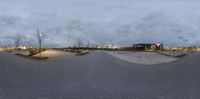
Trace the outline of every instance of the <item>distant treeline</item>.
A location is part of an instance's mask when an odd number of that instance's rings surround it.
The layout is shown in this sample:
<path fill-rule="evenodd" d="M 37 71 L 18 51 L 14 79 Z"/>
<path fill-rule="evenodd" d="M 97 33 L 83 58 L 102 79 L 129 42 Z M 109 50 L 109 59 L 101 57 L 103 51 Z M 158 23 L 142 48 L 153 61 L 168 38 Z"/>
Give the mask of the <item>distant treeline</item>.
<path fill-rule="evenodd" d="M 101 50 L 114 51 L 129 51 L 136 50 L 132 47 L 128 47 L 114 48 L 98 48 L 84 47 L 71 47 L 67 48 L 54 48 L 52 49 L 65 51 L 68 50 Z"/>

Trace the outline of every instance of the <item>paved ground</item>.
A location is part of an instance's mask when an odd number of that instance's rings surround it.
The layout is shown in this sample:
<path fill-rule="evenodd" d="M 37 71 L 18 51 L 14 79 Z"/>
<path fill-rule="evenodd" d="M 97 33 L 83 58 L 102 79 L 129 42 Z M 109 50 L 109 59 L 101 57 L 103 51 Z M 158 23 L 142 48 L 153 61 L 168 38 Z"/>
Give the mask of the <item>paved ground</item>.
<path fill-rule="evenodd" d="M 200 99 L 200 57 L 200 53 L 194 53 L 188 56 L 183 59 L 170 63 L 155 65 L 148 66 L 131 63 L 126 62 L 104 52 L 94 52 L 84 56 L 79 56 L 69 55 L 58 57 L 50 58 L 49 60 L 41 61 L 31 60 L 19 57 L 12 54 L 4 53 L 0 53 L 0 99 Z"/>

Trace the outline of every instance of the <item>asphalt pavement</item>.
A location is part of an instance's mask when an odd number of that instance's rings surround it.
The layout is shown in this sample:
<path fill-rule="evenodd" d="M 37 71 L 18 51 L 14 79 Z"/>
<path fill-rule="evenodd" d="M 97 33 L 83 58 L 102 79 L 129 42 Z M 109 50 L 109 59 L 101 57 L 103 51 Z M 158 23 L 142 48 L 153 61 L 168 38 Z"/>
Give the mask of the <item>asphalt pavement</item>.
<path fill-rule="evenodd" d="M 168 63 L 153 65 L 149 65 L 130 63 L 119 59 L 105 52 L 101 51 L 97 51 L 83 56 L 68 55 L 60 57 L 50 58 L 50 59 L 41 61 L 28 59 L 21 57 L 8 53 L 0 52 L 0 99 L 200 99 L 200 53 L 196 52 L 189 55 L 179 60 Z"/>

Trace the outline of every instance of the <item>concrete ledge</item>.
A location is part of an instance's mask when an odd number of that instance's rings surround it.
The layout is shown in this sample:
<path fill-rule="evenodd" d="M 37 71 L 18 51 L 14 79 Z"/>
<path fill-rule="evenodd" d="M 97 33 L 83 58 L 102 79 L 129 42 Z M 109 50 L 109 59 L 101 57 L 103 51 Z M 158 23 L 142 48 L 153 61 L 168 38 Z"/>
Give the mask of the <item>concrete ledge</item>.
<path fill-rule="evenodd" d="M 80 53 L 74 54 L 77 56 L 81 56 L 89 54 L 91 52 L 82 52 L 84 53 Z"/>
<path fill-rule="evenodd" d="M 33 56 L 29 56 L 21 54 L 15 54 L 18 56 L 25 58 L 36 60 L 47 60 L 49 58 L 47 57 L 41 57 Z"/>
<path fill-rule="evenodd" d="M 180 58 L 187 56 L 187 54 L 186 53 L 180 54 L 172 54 L 176 52 L 171 53 L 163 52 L 158 51 L 157 53 L 159 53 L 159 54 L 171 57 Z"/>

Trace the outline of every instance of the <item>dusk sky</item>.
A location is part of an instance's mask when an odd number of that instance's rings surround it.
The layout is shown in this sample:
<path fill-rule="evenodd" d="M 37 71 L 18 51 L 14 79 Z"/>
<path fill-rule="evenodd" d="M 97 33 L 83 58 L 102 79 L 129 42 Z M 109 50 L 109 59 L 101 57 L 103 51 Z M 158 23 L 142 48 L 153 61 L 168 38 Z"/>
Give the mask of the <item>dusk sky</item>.
<path fill-rule="evenodd" d="M 107 44 L 105 43 L 117 44 L 123 46 L 130 46 L 135 43 L 155 43 L 159 42 L 164 44 L 167 46 L 185 46 L 197 44 L 200 45 L 200 0 L 0 0 L 0 45 L 13 44 L 13 41 L 8 37 L 17 35 L 18 34 L 24 35 L 27 37 L 23 39 L 23 44 L 27 44 L 34 45 L 36 42 L 35 38 L 36 32 L 36 28 L 39 28 L 41 32 L 45 33 L 47 37 L 45 41 L 46 46 L 53 47 L 62 47 L 66 46 L 67 42 L 67 38 L 69 38 L 70 44 L 71 46 L 75 45 L 78 38 L 81 38 L 85 43 L 96 44 Z"/>

